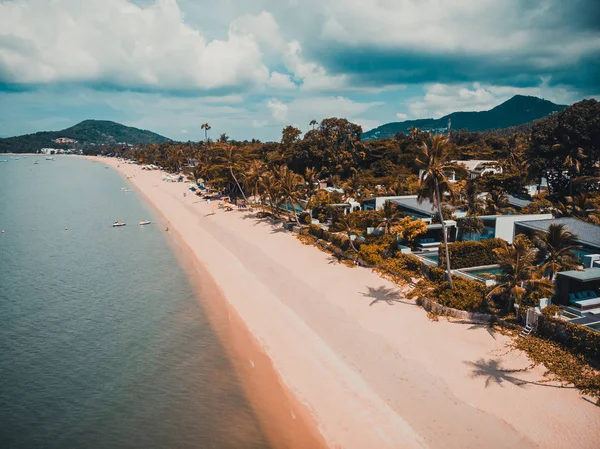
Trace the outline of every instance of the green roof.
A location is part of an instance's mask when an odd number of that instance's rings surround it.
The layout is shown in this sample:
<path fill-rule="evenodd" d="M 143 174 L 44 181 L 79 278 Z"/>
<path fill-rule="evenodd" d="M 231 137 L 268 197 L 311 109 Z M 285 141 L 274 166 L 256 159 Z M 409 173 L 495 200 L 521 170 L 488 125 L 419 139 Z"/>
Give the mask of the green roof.
<path fill-rule="evenodd" d="M 561 276 L 582 281 L 600 280 L 600 268 L 593 267 L 595 268 L 588 268 L 582 271 L 573 270 L 569 271 L 559 272 L 558 275 Z"/>

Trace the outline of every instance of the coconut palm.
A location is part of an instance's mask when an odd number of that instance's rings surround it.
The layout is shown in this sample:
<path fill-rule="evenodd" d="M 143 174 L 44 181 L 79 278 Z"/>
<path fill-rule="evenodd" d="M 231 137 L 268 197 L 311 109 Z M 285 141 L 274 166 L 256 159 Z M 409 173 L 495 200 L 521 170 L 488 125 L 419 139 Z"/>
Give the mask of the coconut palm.
<path fill-rule="evenodd" d="M 396 205 L 389 201 L 385 201 L 383 208 L 380 212 L 381 216 L 381 221 L 377 224 L 377 228 L 384 226 L 384 234 L 389 234 L 391 230 L 392 225 L 402 216 Z"/>
<path fill-rule="evenodd" d="M 237 171 L 242 171 L 242 166 L 241 155 L 239 149 L 232 145 L 228 145 L 224 146 L 221 146 L 222 152 L 221 156 L 219 158 L 219 162 L 223 169 L 227 171 L 238 188 L 240 192 L 246 203 L 248 202 L 244 191 L 238 180 L 238 179 L 235 173 Z"/>
<path fill-rule="evenodd" d="M 318 123 L 318 122 L 314 119 L 312 119 L 309 124 L 309 126 L 312 126 L 313 131 L 315 127 Z"/>
<path fill-rule="evenodd" d="M 251 192 L 255 199 L 258 199 L 262 185 L 264 176 L 266 172 L 266 168 L 264 163 L 257 159 L 253 159 L 250 163 L 245 173 L 243 182 L 246 188 Z"/>
<path fill-rule="evenodd" d="M 565 167 L 569 169 L 579 175 L 582 167 L 582 162 L 586 157 L 584 153 L 582 148 L 577 147 L 573 147 L 568 150 L 567 155 L 564 162 Z M 573 186 L 574 180 L 573 176 L 570 176 L 569 187 L 570 185 L 570 195 L 573 195 Z M 560 150 L 561 145 L 557 144 L 553 148 L 558 146 Z"/>
<path fill-rule="evenodd" d="M 527 287 L 535 287 L 543 294 L 551 294 L 552 290 L 552 282 L 541 277 L 535 263 L 537 251 L 524 236 L 519 235 L 515 239 L 513 245 L 509 245 L 504 241 L 502 246 L 494 250 L 503 273 L 499 277 L 500 283 L 492 290 L 488 293 L 488 298 L 500 294 L 505 296 L 508 300 L 508 310 L 510 310 L 515 302 L 520 304 L 527 290 Z"/>
<path fill-rule="evenodd" d="M 577 269 L 579 265 L 578 257 L 575 251 L 582 246 L 576 242 L 577 236 L 566 229 L 564 224 L 556 223 L 552 223 L 549 227 L 547 232 L 536 232 L 534 239 L 534 243 L 539 249 L 539 253 L 541 257 L 541 264 L 540 269 L 544 276 L 551 280 L 555 278 L 557 272 L 567 270 Z"/>
<path fill-rule="evenodd" d="M 424 142 L 416 151 L 416 161 L 417 165 L 422 171 L 419 182 L 418 200 L 421 202 L 425 199 L 430 200 L 437 209 L 441 224 L 446 255 L 447 276 L 450 288 L 453 288 L 451 269 L 447 238 L 447 231 L 443 216 L 442 207 L 443 195 L 446 194 L 452 199 L 455 195 L 449 181 L 444 171 L 453 170 L 461 172 L 465 169 L 455 165 L 449 164 L 451 145 L 447 136 L 439 134 L 431 137 L 431 143 Z"/>
<path fill-rule="evenodd" d="M 291 209 L 292 214 L 299 227 L 300 224 L 296 210 L 296 205 L 302 207 L 301 199 L 302 195 L 300 189 L 302 185 L 303 181 L 302 177 L 286 167 L 287 166 L 281 166 L 277 172 L 278 194 L 281 204 L 288 205 Z"/>
<path fill-rule="evenodd" d="M 205 133 L 205 141 L 208 142 L 208 132 L 211 128 L 211 126 L 207 123 L 205 123 L 201 125 L 201 129 L 203 129 Z"/>
<path fill-rule="evenodd" d="M 345 233 L 349 241 L 350 246 L 356 254 L 357 250 L 353 242 L 352 236 L 358 234 L 357 230 L 353 227 L 350 219 L 346 216 L 341 216 L 336 222 L 336 228 L 340 229 L 341 231 Z"/>
<path fill-rule="evenodd" d="M 273 170 L 269 170 L 262 176 L 261 185 L 263 191 L 261 197 L 261 202 L 263 205 L 268 204 L 270 207 L 272 212 L 275 216 L 279 216 L 279 206 L 280 202 L 278 189 L 279 189 L 279 184 L 276 176 Z"/>
<path fill-rule="evenodd" d="M 487 212 L 490 215 L 499 215 L 511 212 L 514 212 L 514 208 L 511 207 L 507 196 L 500 187 L 495 189 L 493 189 L 489 192 L 485 201 Z"/>
<path fill-rule="evenodd" d="M 462 241 L 463 237 L 465 233 L 474 234 L 478 234 L 482 232 L 485 228 L 484 222 L 479 218 L 475 216 L 468 216 L 457 219 L 457 226 L 459 233 L 458 239 Z"/>
<path fill-rule="evenodd" d="M 477 184 L 476 180 L 468 180 L 465 185 L 463 192 L 464 203 L 466 204 L 467 208 L 467 215 L 474 216 L 479 215 L 485 211 L 484 201 L 479 197 L 480 193 Z"/>

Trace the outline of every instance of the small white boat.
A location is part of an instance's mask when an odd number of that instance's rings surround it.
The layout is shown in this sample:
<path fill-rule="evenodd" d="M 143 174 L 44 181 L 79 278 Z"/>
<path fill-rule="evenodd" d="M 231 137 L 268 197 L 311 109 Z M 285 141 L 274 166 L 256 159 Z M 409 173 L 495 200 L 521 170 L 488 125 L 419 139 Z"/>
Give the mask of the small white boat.
<path fill-rule="evenodd" d="M 0 163 L 7 162 L 9 161 L 7 160 L 0 160 Z"/>
<path fill-rule="evenodd" d="M 139 225 L 146 225 L 151 224 L 151 221 L 145 220 L 143 220 L 139 222 Z"/>
<path fill-rule="evenodd" d="M 121 221 L 117 222 L 115 222 L 111 225 L 114 227 L 119 227 L 126 226 L 126 223 Z"/>
<path fill-rule="evenodd" d="M 46 160 L 53 161 L 56 159 L 53 157 L 46 157 Z"/>
<path fill-rule="evenodd" d="M 35 162 L 34 160 L 34 165 L 36 165 L 40 163 L 36 160 Z"/>

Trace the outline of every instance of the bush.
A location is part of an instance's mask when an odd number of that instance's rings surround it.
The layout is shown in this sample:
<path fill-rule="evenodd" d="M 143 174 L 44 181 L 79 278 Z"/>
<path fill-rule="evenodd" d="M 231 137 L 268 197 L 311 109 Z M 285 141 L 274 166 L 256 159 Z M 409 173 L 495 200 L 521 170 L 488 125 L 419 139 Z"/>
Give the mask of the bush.
<path fill-rule="evenodd" d="M 495 264 L 498 261 L 493 250 L 502 246 L 502 240 L 495 238 L 477 242 L 473 241 L 459 242 L 450 243 L 448 247 L 451 263 L 453 269 Z M 439 248 L 440 267 L 446 263 L 444 245 L 442 244 Z"/>
<path fill-rule="evenodd" d="M 382 262 L 381 267 L 391 272 L 398 273 L 409 272 L 414 277 L 422 276 L 426 269 L 426 265 L 417 257 L 413 255 L 398 253 L 393 257 L 386 259 Z"/>
<path fill-rule="evenodd" d="M 471 312 L 476 311 L 483 311 L 485 308 L 485 299 L 486 293 L 485 288 L 482 283 L 462 278 L 453 278 L 454 289 L 450 289 L 447 281 L 441 282 L 436 282 L 432 292 L 433 296 L 431 299 L 437 300 L 438 303 L 444 306 Z"/>
<path fill-rule="evenodd" d="M 553 306 L 544 309 L 545 314 L 538 319 L 538 335 L 551 339 L 560 343 L 566 347 L 583 356 L 600 363 L 600 333 L 593 331 L 587 327 L 570 323 L 561 319 L 553 318 L 553 314 L 556 310 L 545 311 Z"/>
<path fill-rule="evenodd" d="M 362 244 L 359 250 L 359 258 L 367 264 L 370 265 L 379 265 L 383 262 L 383 258 L 381 254 L 381 251 L 378 245 L 370 244 Z"/>

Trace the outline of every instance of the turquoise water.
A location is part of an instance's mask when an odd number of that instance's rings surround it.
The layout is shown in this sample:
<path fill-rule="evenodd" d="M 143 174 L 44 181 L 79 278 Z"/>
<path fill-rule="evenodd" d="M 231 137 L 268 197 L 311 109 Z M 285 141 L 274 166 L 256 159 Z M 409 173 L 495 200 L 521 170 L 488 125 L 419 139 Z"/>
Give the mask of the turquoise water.
<path fill-rule="evenodd" d="M 202 308 L 186 276 L 167 243 L 160 225 L 137 226 L 141 219 L 156 219 L 134 192 L 119 191 L 127 182 L 118 174 L 100 164 L 73 157 L 57 156 L 54 162 L 33 156 L 0 164 L 0 228 L 6 232 L 0 235 L 0 448 L 260 448 L 269 447 L 221 345 L 209 327 Z M 128 226 L 114 229 L 111 224 L 120 219 Z"/>
<path fill-rule="evenodd" d="M 503 270 L 502 269 L 498 267 L 493 267 L 495 268 L 489 268 L 473 270 L 462 270 L 472 275 L 487 279 L 492 279 L 499 275 L 503 274 Z"/>

